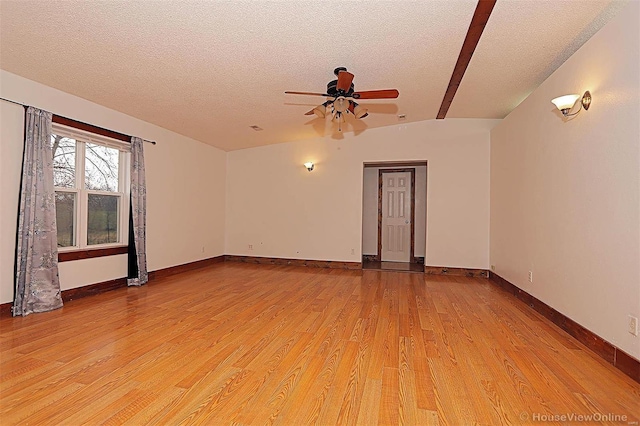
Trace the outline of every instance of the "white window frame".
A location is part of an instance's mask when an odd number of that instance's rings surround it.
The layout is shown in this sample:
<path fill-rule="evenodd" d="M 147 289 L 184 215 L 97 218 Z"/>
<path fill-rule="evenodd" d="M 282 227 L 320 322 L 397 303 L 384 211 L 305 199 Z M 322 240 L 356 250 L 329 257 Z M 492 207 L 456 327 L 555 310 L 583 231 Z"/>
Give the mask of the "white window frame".
<path fill-rule="evenodd" d="M 75 245 L 67 247 L 58 247 L 58 252 L 67 252 L 81 250 L 88 250 L 128 246 L 130 193 L 130 156 L 131 149 L 130 144 L 110 138 L 59 124 L 52 123 L 52 134 L 67 137 L 76 141 L 75 162 L 75 188 L 54 187 L 55 192 L 75 193 L 74 220 L 74 229 Z M 91 143 L 119 150 L 118 173 L 118 192 L 91 190 L 85 189 L 84 183 L 86 143 Z M 102 195 L 117 196 L 119 200 L 118 205 L 118 239 L 117 243 L 94 244 L 90 245 L 87 243 L 88 233 L 88 196 L 95 195 Z"/>

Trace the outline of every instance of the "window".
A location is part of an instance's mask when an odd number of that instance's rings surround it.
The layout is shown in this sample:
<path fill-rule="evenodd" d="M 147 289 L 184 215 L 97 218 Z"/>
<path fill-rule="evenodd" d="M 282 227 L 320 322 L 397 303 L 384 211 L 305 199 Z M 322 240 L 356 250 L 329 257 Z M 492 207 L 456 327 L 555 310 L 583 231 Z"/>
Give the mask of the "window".
<path fill-rule="evenodd" d="M 54 163 L 54 181 L 56 204 L 57 232 L 58 247 L 60 251 L 79 249 L 102 248 L 126 244 L 128 235 L 129 187 L 128 163 L 129 159 L 129 144 L 102 136 L 54 123 L 51 139 Z"/>

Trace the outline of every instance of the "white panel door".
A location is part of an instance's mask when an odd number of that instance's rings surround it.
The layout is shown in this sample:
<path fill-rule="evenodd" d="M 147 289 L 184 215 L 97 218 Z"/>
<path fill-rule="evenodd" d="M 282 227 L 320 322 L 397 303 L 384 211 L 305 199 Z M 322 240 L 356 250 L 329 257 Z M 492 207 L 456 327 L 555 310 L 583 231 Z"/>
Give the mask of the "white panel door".
<path fill-rule="evenodd" d="M 411 216 L 411 172 L 393 172 L 391 173 L 382 173 L 383 184 L 382 189 L 382 220 L 381 229 L 382 240 L 381 261 L 410 262 L 411 234 L 411 222 L 413 219 Z"/>

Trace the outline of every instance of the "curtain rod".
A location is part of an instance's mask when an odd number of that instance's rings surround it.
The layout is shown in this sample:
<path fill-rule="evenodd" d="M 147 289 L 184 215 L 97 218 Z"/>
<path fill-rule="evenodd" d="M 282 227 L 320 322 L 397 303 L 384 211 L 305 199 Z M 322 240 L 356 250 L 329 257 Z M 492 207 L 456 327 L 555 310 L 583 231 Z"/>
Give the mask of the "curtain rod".
<path fill-rule="evenodd" d="M 102 128 L 97 126 L 85 123 L 72 119 L 54 114 L 54 115 L 63 119 L 64 120 L 77 123 L 99 129 L 108 132 L 124 136 L 130 139 L 132 136 L 122 134 L 111 130 Z M 18 105 L 25 107 L 25 108 L 30 106 L 23 103 L 0 97 L 0 101 L 1 100 Z M 156 145 L 156 141 L 149 141 L 145 140 L 143 141 Z"/>

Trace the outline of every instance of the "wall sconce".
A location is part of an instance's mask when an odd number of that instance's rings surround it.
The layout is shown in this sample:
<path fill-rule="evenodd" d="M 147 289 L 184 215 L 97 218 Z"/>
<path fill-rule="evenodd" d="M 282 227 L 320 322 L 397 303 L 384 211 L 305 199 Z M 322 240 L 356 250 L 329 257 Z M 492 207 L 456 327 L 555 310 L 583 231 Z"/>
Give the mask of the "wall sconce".
<path fill-rule="evenodd" d="M 314 168 L 314 163 L 312 162 L 308 162 L 304 163 L 304 165 L 310 173 Z"/>
<path fill-rule="evenodd" d="M 577 100 L 580 99 L 580 95 L 576 94 L 566 95 L 556 98 L 551 101 L 562 113 L 564 117 L 572 116 L 578 114 L 583 107 L 586 110 L 588 110 L 590 106 L 592 98 L 590 92 L 586 91 L 583 95 L 580 102 L 580 109 L 574 113 L 569 113 L 574 106 Z"/>

